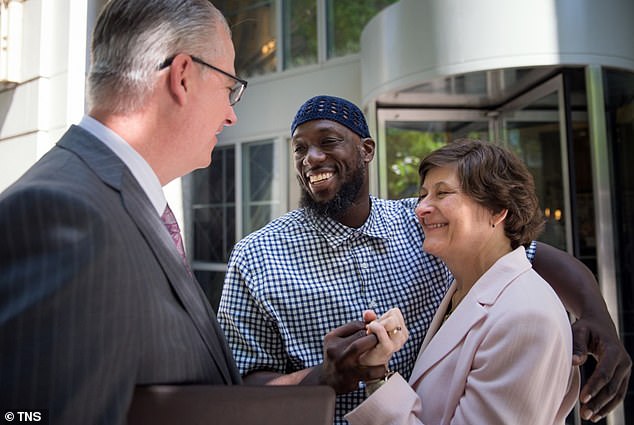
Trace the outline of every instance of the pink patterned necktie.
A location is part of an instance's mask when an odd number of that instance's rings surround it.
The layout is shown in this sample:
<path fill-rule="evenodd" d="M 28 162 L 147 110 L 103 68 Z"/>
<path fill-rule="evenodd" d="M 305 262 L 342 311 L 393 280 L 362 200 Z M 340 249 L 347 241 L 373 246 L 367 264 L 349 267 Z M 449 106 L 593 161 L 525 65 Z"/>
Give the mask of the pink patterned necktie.
<path fill-rule="evenodd" d="M 167 204 L 165 210 L 161 218 L 161 219 L 166 227 L 173 241 L 180 256 L 188 271 L 191 273 L 187 259 L 185 253 L 182 239 L 179 226 L 173 213 Z"/>

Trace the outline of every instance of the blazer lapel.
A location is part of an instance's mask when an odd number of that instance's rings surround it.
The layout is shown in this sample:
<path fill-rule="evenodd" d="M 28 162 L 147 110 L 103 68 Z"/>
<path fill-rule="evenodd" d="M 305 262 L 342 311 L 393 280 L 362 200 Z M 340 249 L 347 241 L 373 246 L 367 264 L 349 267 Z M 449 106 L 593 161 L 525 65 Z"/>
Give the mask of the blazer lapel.
<path fill-rule="evenodd" d="M 446 321 L 442 323 L 446 310 L 454 290 L 451 290 L 443 300 L 442 305 L 444 308 L 438 310 L 435 315 L 416 362 L 410 378 L 410 384 L 413 384 L 432 367 L 440 361 L 460 343 L 473 326 L 486 317 L 487 312 L 481 305 L 474 300 L 465 298 L 458 307 Z M 438 329 L 435 333 L 431 333 L 433 329 Z"/>
<path fill-rule="evenodd" d="M 409 381 L 412 386 L 430 369 L 461 343 L 470 330 L 487 316 L 489 307 L 494 304 L 505 288 L 520 274 L 531 268 L 523 246 L 500 258 L 489 270 L 482 275 L 448 319 L 443 323 L 444 316 L 452 296 L 455 291 L 454 283 L 448 291 L 434 317 L 424 340 Z"/>
<path fill-rule="evenodd" d="M 419 357 L 429 344 L 431 340 L 443 323 L 444 317 L 448 309 L 451 302 L 452 297 L 456 289 L 455 282 L 453 282 L 451 286 L 450 286 L 434 316 L 423 341 L 419 353 Z"/>
<path fill-rule="evenodd" d="M 91 134 L 80 127 L 72 126 L 58 145 L 74 152 L 86 162 L 104 182 L 120 192 L 123 206 L 146 240 L 164 271 L 171 286 L 200 334 L 225 381 L 229 384 L 235 381 L 235 374 L 230 372 L 227 366 L 233 363 L 225 354 L 217 342 L 225 340 L 219 334 L 220 330 L 210 318 L 214 316 L 197 281 L 186 270 L 170 236 L 147 196 L 126 166 L 113 152 Z"/>
<path fill-rule="evenodd" d="M 224 379 L 228 383 L 232 382 L 227 366 L 228 362 L 216 341 L 223 341 L 217 334 L 217 330 L 210 319 L 214 314 L 208 309 L 198 283 L 186 270 L 172 240 L 153 207 L 143 192 L 133 186 L 139 186 L 133 176 L 128 172 L 123 181 L 124 186 L 121 193 L 123 201 L 125 207 L 150 246 L 162 267 L 173 289 L 191 318 L 199 333 L 203 339 Z"/>

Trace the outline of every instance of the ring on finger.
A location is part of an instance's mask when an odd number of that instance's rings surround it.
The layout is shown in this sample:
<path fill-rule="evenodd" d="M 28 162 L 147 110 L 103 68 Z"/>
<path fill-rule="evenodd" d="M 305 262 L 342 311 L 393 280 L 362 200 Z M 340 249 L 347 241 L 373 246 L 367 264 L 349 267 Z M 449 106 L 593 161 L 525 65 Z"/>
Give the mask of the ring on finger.
<path fill-rule="evenodd" d="M 389 332 L 391 335 L 395 335 L 400 332 L 402 331 L 402 327 L 400 326 L 398 326 Z"/>

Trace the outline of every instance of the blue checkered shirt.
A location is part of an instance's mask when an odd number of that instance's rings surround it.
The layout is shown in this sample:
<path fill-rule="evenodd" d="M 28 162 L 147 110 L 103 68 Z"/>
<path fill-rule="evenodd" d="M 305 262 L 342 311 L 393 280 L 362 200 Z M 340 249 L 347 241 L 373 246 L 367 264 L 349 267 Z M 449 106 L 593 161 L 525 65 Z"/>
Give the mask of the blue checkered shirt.
<path fill-rule="evenodd" d="M 357 229 L 347 227 L 329 218 L 318 216 L 304 209 L 291 211 L 241 240 L 234 248 L 229 263 L 217 318 L 224 330 L 239 369 L 243 375 L 253 371 L 264 370 L 287 374 L 320 364 L 323 360 L 323 336 L 335 328 L 351 321 L 361 320 L 364 309 L 373 309 L 380 315 L 393 307 L 399 307 L 403 313 L 410 336 L 404 347 L 392 357 L 389 367 L 408 379 L 429 324 L 453 277 L 443 263 L 422 250 L 423 232 L 414 214 L 415 198 L 394 201 L 371 197 L 371 212 L 364 225 Z M 335 424 L 346 424 L 342 417 L 365 399 L 363 387 L 351 393 L 337 396 Z"/>

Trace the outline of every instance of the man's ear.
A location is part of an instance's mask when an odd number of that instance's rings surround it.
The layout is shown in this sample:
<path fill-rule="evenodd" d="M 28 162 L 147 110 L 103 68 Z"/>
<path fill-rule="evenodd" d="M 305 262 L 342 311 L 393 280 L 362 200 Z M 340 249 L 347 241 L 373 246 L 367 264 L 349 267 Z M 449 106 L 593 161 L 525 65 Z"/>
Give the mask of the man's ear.
<path fill-rule="evenodd" d="M 361 148 L 363 152 L 363 157 L 365 162 L 368 163 L 373 159 L 375 151 L 375 141 L 371 138 L 362 138 L 361 141 Z"/>
<path fill-rule="evenodd" d="M 175 101 L 180 105 L 184 105 L 187 100 L 187 96 L 191 89 L 190 85 L 191 83 L 190 78 L 193 65 L 191 58 L 188 55 L 180 54 L 175 56 L 170 67 L 168 81 L 168 86 L 171 94 Z"/>

